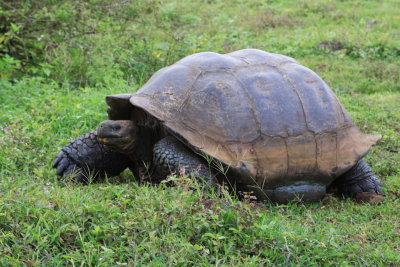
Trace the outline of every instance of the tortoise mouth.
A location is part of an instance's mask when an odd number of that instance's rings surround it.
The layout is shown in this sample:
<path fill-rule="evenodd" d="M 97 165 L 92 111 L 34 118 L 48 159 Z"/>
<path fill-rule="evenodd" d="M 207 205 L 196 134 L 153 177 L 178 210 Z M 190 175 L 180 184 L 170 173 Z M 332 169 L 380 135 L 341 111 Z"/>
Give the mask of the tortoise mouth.
<path fill-rule="evenodd" d="M 132 138 L 126 137 L 98 137 L 98 140 L 102 143 L 107 145 L 112 144 L 121 144 L 128 143 L 133 140 L 130 139 Z"/>

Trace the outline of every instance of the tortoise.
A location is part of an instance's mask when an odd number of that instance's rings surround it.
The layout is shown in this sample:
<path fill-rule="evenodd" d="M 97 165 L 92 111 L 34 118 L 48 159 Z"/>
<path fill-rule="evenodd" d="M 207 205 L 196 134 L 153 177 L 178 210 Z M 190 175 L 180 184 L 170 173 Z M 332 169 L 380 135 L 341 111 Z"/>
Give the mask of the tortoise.
<path fill-rule="evenodd" d="M 327 188 L 335 188 L 339 194 L 349 197 L 365 192 L 375 195 L 381 195 L 380 181 L 362 159 L 381 136 L 364 134 L 360 131 L 328 85 L 313 71 L 301 65 L 292 58 L 255 49 L 245 49 L 226 54 L 204 52 L 191 55 L 155 73 L 146 84 L 133 94 L 110 95 L 106 97 L 109 119 L 101 123 L 97 129 L 78 137 L 62 149 L 53 165 L 59 176 L 67 176 L 80 167 L 76 180 L 84 182 L 90 171 L 100 177 L 117 175 L 125 169 L 130 168 L 136 177 L 158 183 L 170 175 L 182 171 L 195 177 L 204 185 L 214 187 L 225 178 L 236 190 L 251 192 L 260 200 L 269 200 L 276 203 L 284 203 L 298 199 L 307 202 L 319 201 L 326 193 Z M 212 164 L 225 167 L 225 172 L 215 171 Z"/>

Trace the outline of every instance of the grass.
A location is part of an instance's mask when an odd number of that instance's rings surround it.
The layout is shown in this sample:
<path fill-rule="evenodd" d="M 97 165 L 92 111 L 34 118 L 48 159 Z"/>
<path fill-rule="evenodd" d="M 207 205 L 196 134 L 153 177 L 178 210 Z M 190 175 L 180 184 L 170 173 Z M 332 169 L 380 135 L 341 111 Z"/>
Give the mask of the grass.
<path fill-rule="evenodd" d="M 314 70 L 331 86 L 362 131 L 373 134 L 379 133 L 384 136 L 365 159 L 381 179 L 387 200 L 379 205 L 360 205 L 349 199 L 342 199 L 329 195 L 319 203 L 304 205 L 295 203 L 278 206 L 266 203 L 255 203 L 250 200 L 238 201 L 235 196 L 225 193 L 220 197 L 189 189 L 192 181 L 182 178 L 176 181 L 177 187 L 139 185 L 129 172 L 103 182 L 86 186 L 58 180 L 50 165 L 60 149 L 71 139 L 96 127 L 98 123 L 106 118 L 104 95 L 134 91 L 152 74 L 146 72 L 132 88 L 130 81 L 115 80 L 112 87 L 86 87 L 75 89 L 50 79 L 35 77 L 26 77 L 12 81 L 0 80 L 0 201 L 0 266 L 109 266 L 128 265 L 265 266 L 396 266 L 400 265 L 400 68 L 399 5 L 396 1 L 234 1 L 217 0 L 185 2 L 168 0 L 160 6 L 160 17 L 148 26 L 154 59 L 161 65 L 172 63 L 181 56 L 200 51 L 228 52 L 240 48 L 253 47 L 292 56 L 304 65 Z M 335 50 L 318 44 L 328 41 L 339 41 L 343 49 Z"/>

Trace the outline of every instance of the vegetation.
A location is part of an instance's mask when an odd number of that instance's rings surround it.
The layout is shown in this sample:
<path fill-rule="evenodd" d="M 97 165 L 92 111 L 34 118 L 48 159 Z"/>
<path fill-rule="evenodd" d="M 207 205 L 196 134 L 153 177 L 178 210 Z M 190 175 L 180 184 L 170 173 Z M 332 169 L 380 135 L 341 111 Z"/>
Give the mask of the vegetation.
<path fill-rule="evenodd" d="M 308 265 L 371 266 L 400 266 L 400 36 L 399 3 L 395 0 L 371 1 L 341 1 L 205 0 L 201 1 L 155 0 L 70 0 L 66 1 L 46 0 L 15 1 L 0 1 L 0 179 L 0 266 L 58 266 L 175 265 L 304 266 Z M 104 98 L 107 94 L 135 91 L 158 69 L 192 53 L 203 51 L 228 52 L 248 47 L 289 55 L 317 72 L 332 88 L 363 131 L 372 134 L 380 133 L 384 137 L 365 159 L 382 180 L 386 201 L 379 205 L 360 205 L 351 200 L 328 195 L 321 203 L 306 205 L 296 203 L 278 206 L 267 203 L 256 203 L 248 198 L 242 201 L 225 192 L 218 196 L 188 189 L 193 182 L 186 178 L 172 177 L 177 187 L 139 185 L 130 172 L 87 186 L 58 180 L 51 165 L 60 148 L 73 138 L 92 129 L 106 117 Z"/>

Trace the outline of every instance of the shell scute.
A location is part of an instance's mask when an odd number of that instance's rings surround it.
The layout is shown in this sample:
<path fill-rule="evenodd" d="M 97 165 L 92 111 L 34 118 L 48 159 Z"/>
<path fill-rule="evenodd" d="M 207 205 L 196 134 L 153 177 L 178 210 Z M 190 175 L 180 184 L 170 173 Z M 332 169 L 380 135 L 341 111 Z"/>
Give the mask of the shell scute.
<path fill-rule="evenodd" d="M 274 68 L 264 65 L 248 68 L 241 68 L 236 71 L 236 75 L 239 77 L 246 88 L 252 101 L 249 101 L 249 105 L 252 105 L 260 123 L 261 132 L 266 135 L 271 136 L 277 136 L 286 137 L 294 135 L 299 135 L 307 131 L 307 127 L 301 105 L 301 103 L 297 96 L 293 93 L 293 89 L 287 86 L 287 84 L 282 78 L 281 74 Z"/>
<path fill-rule="evenodd" d="M 328 130 L 341 128 L 346 123 L 350 125 L 354 124 L 349 116 L 345 114 L 341 105 L 336 97 L 331 90 L 322 80 L 319 76 L 309 69 L 300 65 L 286 65 L 279 68 L 286 83 L 293 91 L 293 95 L 297 96 L 301 104 L 301 109 L 303 110 L 308 130 L 316 133 Z"/>
<path fill-rule="evenodd" d="M 189 66 L 195 68 L 208 71 L 215 70 L 227 69 L 231 69 L 243 63 L 239 60 L 232 57 L 228 57 L 217 53 L 211 52 L 203 52 L 188 56 L 180 60 L 175 64 Z"/>
<path fill-rule="evenodd" d="M 194 84 L 192 89 L 186 102 L 182 107 L 181 116 L 182 121 L 190 121 L 202 134 L 212 138 L 217 141 L 222 143 L 231 142 L 249 142 L 258 137 L 257 124 L 252 112 L 252 108 L 248 103 L 245 90 L 242 85 L 231 73 L 223 71 L 218 71 L 214 72 L 207 72 Z M 234 108 L 235 112 L 231 112 Z"/>
<path fill-rule="evenodd" d="M 271 53 L 256 49 L 244 49 L 242 50 L 237 51 L 227 54 L 227 55 L 241 60 L 247 64 L 253 66 L 259 64 L 266 64 L 270 66 L 278 66 L 287 63 L 297 63 L 294 59 L 283 55 Z"/>

